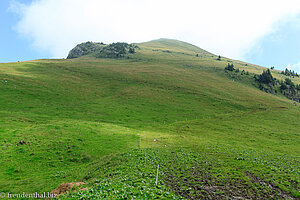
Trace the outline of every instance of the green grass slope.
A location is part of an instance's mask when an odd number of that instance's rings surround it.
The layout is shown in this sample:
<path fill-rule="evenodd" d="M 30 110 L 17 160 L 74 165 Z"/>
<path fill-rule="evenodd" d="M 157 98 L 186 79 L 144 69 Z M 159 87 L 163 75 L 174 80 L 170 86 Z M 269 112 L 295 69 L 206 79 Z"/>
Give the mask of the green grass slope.
<path fill-rule="evenodd" d="M 265 68 L 225 58 L 218 60 L 216 56 L 197 47 L 177 40 L 161 39 L 138 44 L 139 48 L 136 53 L 122 59 L 98 59 L 87 55 L 76 59 L 42 60 L 16 63 L 0 64 L 0 140 L 1 144 L 0 191 L 15 193 L 47 192 L 53 190 L 62 182 L 85 181 L 89 190 L 70 195 L 64 198 L 138 198 L 185 198 L 189 199 L 264 198 L 274 199 L 299 198 L 300 108 L 291 101 L 283 97 L 264 93 L 246 81 L 236 81 L 228 77 L 223 70 L 229 61 L 234 63 L 235 67 L 254 73 L 261 73 Z M 155 185 L 156 168 L 160 165 L 159 184 Z M 273 71 L 274 76 L 281 78 L 279 72 Z"/>

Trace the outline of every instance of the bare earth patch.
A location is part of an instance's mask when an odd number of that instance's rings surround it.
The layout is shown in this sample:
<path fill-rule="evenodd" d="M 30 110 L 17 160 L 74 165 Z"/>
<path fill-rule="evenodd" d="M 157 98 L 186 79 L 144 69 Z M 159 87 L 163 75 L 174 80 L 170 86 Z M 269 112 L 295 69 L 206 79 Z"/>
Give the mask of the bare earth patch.
<path fill-rule="evenodd" d="M 63 183 L 59 185 L 59 187 L 52 191 L 51 194 L 57 194 L 58 196 L 62 194 L 64 194 L 68 191 L 72 190 L 75 186 L 75 188 L 81 185 L 83 185 L 86 183 L 82 182 L 73 182 L 69 183 Z"/>

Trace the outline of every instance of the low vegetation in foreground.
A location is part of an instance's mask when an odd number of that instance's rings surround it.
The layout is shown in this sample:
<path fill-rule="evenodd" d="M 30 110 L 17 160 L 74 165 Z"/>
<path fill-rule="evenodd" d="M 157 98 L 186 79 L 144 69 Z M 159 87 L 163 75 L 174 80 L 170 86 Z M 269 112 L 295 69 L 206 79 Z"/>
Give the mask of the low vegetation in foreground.
<path fill-rule="evenodd" d="M 272 88 L 273 93 L 260 90 L 260 78 L 267 69 L 254 65 L 214 55 L 190 44 L 174 40 L 161 39 L 146 43 L 132 44 L 117 43 L 117 52 L 126 52 L 116 56 L 94 56 L 107 47 L 106 52 L 115 52 L 114 46 L 90 43 L 87 49 L 80 47 L 78 51 L 81 55 L 74 59 L 42 60 L 16 63 L 0 64 L 0 140 L 1 144 L 0 191 L 6 193 L 17 193 L 52 192 L 63 183 L 81 183 L 73 189 L 61 192 L 59 198 L 66 199 L 224 199 L 300 199 L 299 159 L 300 147 L 299 124 L 300 109 L 298 103 L 289 99 L 283 92 L 291 89 L 290 79 L 296 88 L 300 81 L 299 77 L 286 75 L 274 69 L 269 71 L 275 81 Z M 225 70 L 229 63 L 234 65 L 235 70 Z M 288 86 L 284 90 L 283 82 Z M 271 86 L 264 83 L 263 87 Z"/>

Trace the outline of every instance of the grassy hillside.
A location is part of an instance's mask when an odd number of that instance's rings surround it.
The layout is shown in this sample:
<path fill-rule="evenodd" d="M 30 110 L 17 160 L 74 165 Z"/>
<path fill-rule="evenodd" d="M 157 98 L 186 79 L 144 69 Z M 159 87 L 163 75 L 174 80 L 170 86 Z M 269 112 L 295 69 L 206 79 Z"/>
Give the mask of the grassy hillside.
<path fill-rule="evenodd" d="M 139 48 L 136 53 L 122 59 L 113 59 L 95 58 L 89 55 L 73 59 L 49 60 L 38 60 L 18 63 L 0 64 L 0 138 L 1 144 L 0 191 L 16 193 L 45 192 L 51 191 L 64 182 L 82 181 L 88 183 L 90 190 L 71 195 L 94 198 L 148 198 L 159 197 L 163 198 L 214 199 L 239 198 L 262 198 L 279 199 L 299 197 L 300 109 L 298 105 L 282 96 L 277 96 L 265 93 L 259 90 L 246 80 L 236 81 L 227 76 L 223 70 L 229 61 L 234 63 L 235 67 L 254 73 L 261 73 L 265 68 L 225 58 L 218 60 L 216 56 L 190 44 L 174 40 L 161 39 L 145 43 L 137 44 Z M 156 167 L 160 164 L 159 185 L 155 185 Z M 279 72 L 273 71 L 275 77 L 282 78 Z M 295 82 L 300 82 L 296 77 Z"/>

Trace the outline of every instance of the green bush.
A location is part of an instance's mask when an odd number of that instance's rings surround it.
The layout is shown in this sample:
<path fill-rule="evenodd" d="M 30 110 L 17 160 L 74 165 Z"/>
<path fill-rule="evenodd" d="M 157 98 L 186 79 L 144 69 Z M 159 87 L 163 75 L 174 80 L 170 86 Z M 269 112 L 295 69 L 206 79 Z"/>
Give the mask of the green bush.
<path fill-rule="evenodd" d="M 225 67 L 225 70 L 232 71 L 236 70 L 235 69 L 233 64 L 228 63 L 227 67 Z"/>

